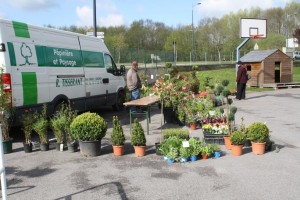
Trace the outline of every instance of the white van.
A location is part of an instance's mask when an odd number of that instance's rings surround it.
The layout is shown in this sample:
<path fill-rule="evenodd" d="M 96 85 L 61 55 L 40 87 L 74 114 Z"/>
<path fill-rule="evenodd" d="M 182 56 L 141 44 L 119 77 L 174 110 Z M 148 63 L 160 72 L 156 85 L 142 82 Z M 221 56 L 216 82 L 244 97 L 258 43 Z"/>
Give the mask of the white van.
<path fill-rule="evenodd" d="M 5 90 L 11 92 L 11 100 L 12 106 L 16 108 L 16 116 L 20 116 L 24 111 L 30 108 L 34 109 L 40 109 L 45 102 L 48 107 L 48 114 L 52 114 L 60 107 L 62 103 L 70 101 L 73 108 L 79 111 L 83 111 L 111 105 L 116 109 L 121 109 L 125 100 L 125 88 L 126 84 L 124 79 L 125 67 L 122 66 L 118 69 L 106 46 L 101 39 L 80 34 L 42 27 L 34 26 L 19 22 L 0 19 L 0 66 L 2 69 L 2 81 L 5 86 Z"/>

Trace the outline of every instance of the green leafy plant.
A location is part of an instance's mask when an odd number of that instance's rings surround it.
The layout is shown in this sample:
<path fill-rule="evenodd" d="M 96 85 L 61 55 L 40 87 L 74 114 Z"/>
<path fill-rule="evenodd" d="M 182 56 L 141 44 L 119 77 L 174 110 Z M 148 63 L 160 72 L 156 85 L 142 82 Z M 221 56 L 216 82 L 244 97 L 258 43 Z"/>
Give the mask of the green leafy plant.
<path fill-rule="evenodd" d="M 53 131 L 55 138 L 56 136 L 56 141 L 58 144 L 62 144 L 63 143 L 64 135 L 64 125 L 63 120 L 64 120 L 60 114 L 59 113 L 59 112 L 55 114 L 50 120 L 50 125 Z"/>
<path fill-rule="evenodd" d="M 180 139 L 184 139 L 188 140 L 189 138 L 189 133 L 188 129 L 174 128 L 172 129 L 164 129 L 162 135 L 163 135 L 163 139 L 164 141 L 168 139 L 170 137 L 174 136 Z"/>
<path fill-rule="evenodd" d="M 146 144 L 146 139 L 143 128 L 142 127 L 137 118 L 135 118 L 131 134 L 131 144 L 134 146 L 145 146 Z"/>
<path fill-rule="evenodd" d="M 68 104 L 63 104 L 60 111 L 59 112 L 59 117 L 60 115 L 63 130 L 66 135 L 67 141 L 67 143 L 72 143 L 74 140 L 70 133 L 70 126 L 72 122 L 77 116 L 77 111 L 73 109 L 72 109 L 70 101 Z"/>
<path fill-rule="evenodd" d="M 269 129 L 265 123 L 259 122 L 254 122 L 247 127 L 247 132 L 249 136 L 249 138 L 252 142 L 261 143 L 266 142 L 269 138 Z"/>
<path fill-rule="evenodd" d="M 179 150 L 181 158 L 182 157 L 183 158 L 187 158 L 191 156 L 190 149 L 189 147 L 185 147 L 181 146 Z"/>
<path fill-rule="evenodd" d="M 72 137 L 78 140 L 85 141 L 92 141 L 101 140 L 106 134 L 107 128 L 107 124 L 105 120 L 98 114 L 96 113 L 86 112 L 77 116 L 72 122 L 70 126 L 70 129 Z"/>
<path fill-rule="evenodd" d="M 168 154 L 167 152 L 167 157 L 170 159 L 174 159 L 174 160 L 178 158 L 179 154 L 178 153 L 178 148 L 176 147 L 170 147 Z"/>
<path fill-rule="evenodd" d="M 22 114 L 20 118 L 22 130 L 24 132 L 25 136 L 25 143 L 29 144 L 30 142 L 31 144 L 31 137 L 33 129 L 33 125 L 35 121 L 35 119 L 34 114 L 33 114 L 29 111 L 28 111 L 23 114 Z"/>
<path fill-rule="evenodd" d="M 195 156 L 199 154 L 201 151 L 201 142 L 199 141 L 194 138 L 190 138 L 189 140 L 190 150 L 191 155 Z"/>
<path fill-rule="evenodd" d="M 42 108 L 42 109 L 41 113 L 37 113 L 36 111 L 35 115 L 36 121 L 34 122 L 33 127 L 34 131 L 39 135 L 40 143 L 43 144 L 47 144 L 48 142 L 48 129 L 49 123 L 47 117 L 47 107 L 45 103 Z"/>
<path fill-rule="evenodd" d="M 232 145 L 243 145 L 245 143 L 246 139 L 246 134 L 241 131 L 237 130 L 238 131 L 233 131 L 230 136 L 230 140 Z"/>
<path fill-rule="evenodd" d="M 125 137 L 122 126 L 121 125 L 120 121 L 117 116 L 113 116 L 113 129 L 111 135 L 111 139 L 110 137 L 112 145 L 117 146 L 119 146 L 124 145 L 125 139 Z"/>
<path fill-rule="evenodd" d="M 173 147 L 179 150 L 182 144 L 183 139 L 179 138 L 176 136 L 171 136 L 169 137 L 165 140 L 164 140 L 160 146 L 160 150 L 163 155 L 167 155 L 170 150 L 171 147 Z"/>
<path fill-rule="evenodd" d="M 219 145 L 215 143 L 213 143 L 212 145 L 211 143 L 212 150 L 213 148 L 213 152 L 220 152 L 220 150 L 221 150 Z"/>
<path fill-rule="evenodd" d="M 201 154 L 205 155 L 210 156 L 214 151 L 211 145 L 209 144 L 205 144 L 201 146 L 200 149 Z"/>

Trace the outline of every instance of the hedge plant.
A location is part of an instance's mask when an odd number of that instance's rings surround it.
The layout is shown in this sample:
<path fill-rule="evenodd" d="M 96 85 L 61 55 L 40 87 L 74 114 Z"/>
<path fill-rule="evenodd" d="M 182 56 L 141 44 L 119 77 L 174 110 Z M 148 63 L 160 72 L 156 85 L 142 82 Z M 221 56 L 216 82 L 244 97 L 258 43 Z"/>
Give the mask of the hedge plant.
<path fill-rule="evenodd" d="M 249 135 L 249 139 L 253 142 L 260 143 L 266 142 L 269 138 L 269 130 L 266 124 L 261 122 L 255 122 L 251 124 L 247 127 L 247 134 Z"/>
<path fill-rule="evenodd" d="M 167 129 L 163 130 L 163 141 L 167 140 L 169 137 L 173 137 L 174 136 L 180 139 L 190 140 L 189 139 L 189 131 L 188 129 L 174 128 L 172 129 Z"/>
<path fill-rule="evenodd" d="M 243 145 L 245 143 L 247 135 L 246 137 L 246 134 L 241 131 L 237 130 L 239 131 L 236 131 L 232 132 L 230 136 L 230 140 L 232 145 Z"/>
<path fill-rule="evenodd" d="M 92 141 L 101 140 L 106 134 L 107 128 L 107 124 L 105 120 L 99 115 L 96 113 L 85 112 L 77 116 L 72 122 L 70 126 L 70 129 L 72 137 L 79 140 L 84 141 Z"/>

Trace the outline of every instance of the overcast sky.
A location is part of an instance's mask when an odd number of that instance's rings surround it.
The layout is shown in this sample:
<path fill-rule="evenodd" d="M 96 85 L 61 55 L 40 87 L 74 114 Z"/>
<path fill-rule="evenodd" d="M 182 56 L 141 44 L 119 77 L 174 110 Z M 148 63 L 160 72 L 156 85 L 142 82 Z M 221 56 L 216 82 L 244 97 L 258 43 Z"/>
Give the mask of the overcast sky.
<path fill-rule="evenodd" d="M 300 2 L 300 0 L 199 0 L 201 1 L 193 0 L 96 0 L 97 4 L 97 26 L 116 26 L 123 25 L 128 26 L 134 21 L 142 19 L 150 19 L 156 22 L 161 22 L 169 26 L 188 25 L 192 23 L 192 10 L 195 24 L 204 17 L 220 17 L 231 12 L 235 12 L 241 9 L 249 9 L 252 7 L 258 7 L 265 9 L 275 7 L 285 7 L 286 3 L 291 1 Z M 1 0 L 0 13 L 0 18 L 18 21 L 41 26 L 50 24 L 56 27 L 73 25 L 82 26 L 93 26 L 93 0 Z M 201 5 L 195 5 L 200 1 Z"/>

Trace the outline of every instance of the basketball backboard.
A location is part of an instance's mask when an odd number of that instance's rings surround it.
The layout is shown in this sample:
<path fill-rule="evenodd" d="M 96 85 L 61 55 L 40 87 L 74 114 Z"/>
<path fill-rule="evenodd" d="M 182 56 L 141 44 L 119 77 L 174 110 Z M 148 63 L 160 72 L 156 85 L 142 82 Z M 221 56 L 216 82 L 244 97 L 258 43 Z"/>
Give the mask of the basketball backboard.
<path fill-rule="evenodd" d="M 241 18 L 240 21 L 240 37 L 243 38 L 266 38 L 267 36 L 267 20 L 265 19 L 246 18 L 245 18 Z"/>

